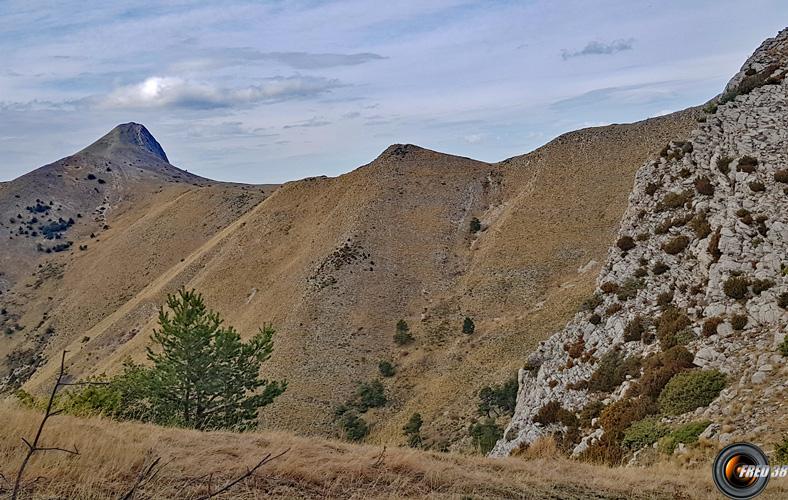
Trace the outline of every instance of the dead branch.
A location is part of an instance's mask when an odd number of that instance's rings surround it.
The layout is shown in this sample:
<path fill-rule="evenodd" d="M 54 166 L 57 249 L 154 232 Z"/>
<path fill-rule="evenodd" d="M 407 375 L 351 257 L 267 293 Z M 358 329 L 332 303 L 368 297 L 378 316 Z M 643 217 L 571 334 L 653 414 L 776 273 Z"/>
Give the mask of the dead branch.
<path fill-rule="evenodd" d="M 131 500 L 133 497 L 137 489 L 152 481 L 158 474 L 169 462 L 165 463 L 164 465 L 158 466 L 158 465 L 162 457 L 156 457 L 146 468 L 143 462 L 143 467 L 138 475 L 137 479 L 133 486 L 121 497 L 121 500 Z"/>
<path fill-rule="evenodd" d="M 381 466 L 384 462 L 385 454 L 387 450 L 387 446 L 384 446 L 380 454 L 380 455 L 377 456 L 375 461 L 372 465 L 373 468 L 377 468 Z"/>
<path fill-rule="evenodd" d="M 56 451 L 74 455 L 79 455 L 79 451 L 75 446 L 73 450 L 57 447 L 44 447 L 39 445 L 44 428 L 49 419 L 54 416 L 61 414 L 63 410 L 53 410 L 54 404 L 58 390 L 63 386 L 76 384 L 64 382 L 65 370 L 65 358 L 68 351 L 63 351 L 58 376 L 50 394 L 45 413 L 39 425 L 32 443 L 25 438 L 21 438 L 27 448 L 27 453 L 21 464 L 16 476 L 11 496 L 11 500 L 17 500 L 20 491 L 25 470 L 33 455 L 39 452 Z M 86 385 L 93 384 L 93 382 L 86 382 L 79 385 Z M 96 384 L 104 384 L 97 381 Z"/>
<path fill-rule="evenodd" d="M 270 453 L 265 456 L 252 468 L 247 470 L 247 472 L 235 479 L 229 482 L 224 486 L 211 494 L 209 484 L 209 491 L 208 495 L 198 498 L 198 500 L 208 500 L 217 496 L 229 490 L 237 484 L 251 476 L 261 467 L 279 458 L 289 452 L 291 448 L 289 448 L 277 455 L 273 456 Z"/>

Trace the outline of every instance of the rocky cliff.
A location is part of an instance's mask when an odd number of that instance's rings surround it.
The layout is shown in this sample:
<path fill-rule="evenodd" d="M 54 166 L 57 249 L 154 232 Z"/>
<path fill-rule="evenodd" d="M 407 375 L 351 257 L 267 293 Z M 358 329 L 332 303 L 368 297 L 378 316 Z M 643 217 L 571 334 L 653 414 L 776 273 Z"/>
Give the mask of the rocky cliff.
<path fill-rule="evenodd" d="M 788 69 L 788 29 L 765 42 L 748 60 L 719 97 L 708 105 L 689 141 L 668 143 L 658 159 L 645 163 L 637 173 L 628 206 L 594 294 L 564 329 L 542 343 L 519 373 L 519 391 L 514 418 L 491 454 L 501 456 L 521 450 L 543 435 L 555 435 L 575 457 L 597 448 L 596 456 L 618 461 L 638 446 L 625 446 L 624 437 L 631 424 L 648 419 L 660 430 L 692 421 L 703 421 L 703 437 L 723 443 L 743 437 L 770 446 L 785 429 L 786 359 L 781 352 L 788 322 L 788 93 L 784 77 Z"/>

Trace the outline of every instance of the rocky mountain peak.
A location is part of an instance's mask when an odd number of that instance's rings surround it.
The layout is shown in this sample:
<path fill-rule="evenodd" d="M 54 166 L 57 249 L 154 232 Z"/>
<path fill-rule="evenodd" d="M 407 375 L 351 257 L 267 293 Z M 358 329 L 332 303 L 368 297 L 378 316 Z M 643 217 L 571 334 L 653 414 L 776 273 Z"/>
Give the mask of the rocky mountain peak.
<path fill-rule="evenodd" d="M 697 423 L 703 438 L 727 444 L 737 439 L 774 441 L 766 426 L 747 428 L 727 425 L 731 422 L 780 420 L 785 394 L 784 381 L 788 371 L 784 358 L 788 321 L 788 155 L 784 146 L 788 138 L 788 31 L 782 32 L 759 48 L 716 100 L 708 105 L 689 141 L 671 141 L 658 157 L 640 167 L 618 233 L 609 250 L 607 262 L 598 279 L 596 291 L 564 329 L 540 344 L 520 371 L 516 409 L 510 425 L 492 453 L 506 456 L 544 436 L 557 435 L 573 454 L 614 457 L 631 452 L 631 461 L 653 443 L 623 443 L 630 426 L 641 421 L 662 430 Z"/>
<path fill-rule="evenodd" d="M 153 155 L 160 160 L 169 163 L 166 153 L 158 142 L 144 125 L 132 122 L 129 122 L 115 127 L 108 133 L 82 151 L 85 152 L 106 156 L 119 149 L 137 149 Z"/>

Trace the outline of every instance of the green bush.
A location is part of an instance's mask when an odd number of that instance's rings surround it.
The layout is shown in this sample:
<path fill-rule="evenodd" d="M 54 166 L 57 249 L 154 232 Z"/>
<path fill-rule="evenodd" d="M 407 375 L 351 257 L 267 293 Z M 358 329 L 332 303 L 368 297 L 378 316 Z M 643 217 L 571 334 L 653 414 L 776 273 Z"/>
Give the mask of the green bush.
<path fill-rule="evenodd" d="M 394 366 L 391 362 L 384 360 L 380 361 L 378 366 L 380 374 L 384 377 L 391 377 L 396 374 L 396 370 Z"/>
<path fill-rule="evenodd" d="M 779 347 L 780 352 L 784 357 L 788 357 L 788 334 L 781 343 Z"/>
<path fill-rule="evenodd" d="M 500 415 L 513 415 L 515 409 L 517 394 L 519 385 L 516 375 L 500 385 L 487 386 L 480 390 L 479 397 L 478 411 L 480 415 L 484 415 L 489 417 L 493 414 Z"/>
<path fill-rule="evenodd" d="M 709 404 L 717 397 L 726 384 L 726 378 L 724 374 L 716 370 L 691 370 L 676 374 L 670 380 L 662 391 L 658 399 L 659 407 L 662 412 L 669 415 L 679 415 Z"/>
<path fill-rule="evenodd" d="M 374 381 L 360 384 L 356 391 L 354 398 L 351 405 L 361 413 L 365 413 L 368 409 L 385 406 L 387 402 L 383 385 L 378 379 Z"/>
<path fill-rule="evenodd" d="M 640 359 L 634 356 L 625 357 L 624 353 L 614 348 L 601 357 L 596 369 L 590 378 L 588 386 L 589 390 L 599 392 L 610 392 L 626 380 L 627 375 L 637 377 L 640 373 Z"/>
<path fill-rule="evenodd" d="M 479 219 L 475 217 L 473 217 L 470 221 L 469 228 L 471 233 L 476 233 L 480 231 L 481 229 L 481 223 Z"/>
<path fill-rule="evenodd" d="M 495 419 L 487 418 L 483 421 L 474 423 L 469 427 L 469 435 L 471 436 L 473 445 L 483 454 L 487 454 L 492 450 L 496 443 L 503 435 L 503 429 L 495 423 Z"/>
<path fill-rule="evenodd" d="M 603 303 L 603 299 L 600 294 L 596 293 L 587 299 L 581 304 L 580 309 L 582 311 L 593 311 L 597 307 Z"/>
<path fill-rule="evenodd" d="M 407 323 L 404 319 L 400 319 L 396 325 L 396 332 L 393 337 L 396 344 L 401 346 L 406 345 L 413 342 L 415 338 L 410 334 L 410 329 Z"/>
<path fill-rule="evenodd" d="M 682 235 L 678 235 L 673 238 L 662 245 L 662 249 L 668 254 L 675 255 L 685 250 L 689 244 L 690 240 L 688 236 Z"/>
<path fill-rule="evenodd" d="M 782 442 L 777 444 L 775 448 L 774 456 L 771 457 L 774 463 L 780 464 L 784 464 L 788 463 L 788 436 L 784 436 Z"/>
<path fill-rule="evenodd" d="M 657 417 L 648 417 L 632 424 L 625 432 L 622 441 L 622 446 L 631 450 L 637 450 L 651 445 L 670 432 L 669 426 L 661 423 Z"/>
<path fill-rule="evenodd" d="M 784 309 L 788 309 L 788 292 L 786 292 L 781 294 L 778 298 L 778 306 Z"/>
<path fill-rule="evenodd" d="M 743 276 L 731 276 L 723 283 L 723 292 L 729 297 L 735 299 L 742 299 L 746 297 L 748 293 L 748 287 L 750 283 L 749 279 Z"/>
<path fill-rule="evenodd" d="M 700 434 L 710 425 L 711 421 L 698 421 L 681 425 L 659 440 L 658 448 L 662 453 L 672 454 L 679 443 L 687 445 L 697 442 Z"/>
<path fill-rule="evenodd" d="M 368 435 L 369 431 L 369 427 L 365 420 L 364 420 L 356 414 L 352 412 L 347 412 L 342 417 L 341 426 L 347 439 L 351 441 L 360 441 Z"/>
<path fill-rule="evenodd" d="M 689 223 L 690 226 L 694 231 L 698 239 L 704 239 L 711 234 L 711 227 L 706 215 L 704 212 L 700 212 Z"/>
<path fill-rule="evenodd" d="M 599 416 L 605 407 L 604 403 L 599 400 L 594 400 L 586 405 L 578 414 L 578 420 L 580 425 L 585 428 L 591 428 L 591 421 Z"/>
<path fill-rule="evenodd" d="M 408 445 L 413 448 L 417 448 L 421 446 L 422 442 L 421 430 L 423 423 L 422 416 L 418 413 L 414 413 L 402 429 L 404 434 L 407 439 Z"/>
<path fill-rule="evenodd" d="M 473 334 L 475 330 L 475 325 L 471 317 L 465 317 L 463 322 L 462 331 L 464 334 L 469 335 Z"/>

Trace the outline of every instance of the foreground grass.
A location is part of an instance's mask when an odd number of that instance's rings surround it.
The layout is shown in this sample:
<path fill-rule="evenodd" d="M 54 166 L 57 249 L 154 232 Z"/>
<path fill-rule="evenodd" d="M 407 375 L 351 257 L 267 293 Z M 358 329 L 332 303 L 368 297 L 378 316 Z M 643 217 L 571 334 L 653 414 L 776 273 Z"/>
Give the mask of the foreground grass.
<path fill-rule="evenodd" d="M 135 498 L 194 498 L 205 494 L 244 472 L 266 454 L 290 450 L 286 455 L 260 469 L 255 475 L 235 487 L 225 498 L 553 498 L 704 498 L 717 496 L 706 466 L 691 469 L 668 465 L 644 469 L 608 468 L 575 462 L 545 453 L 528 460 L 520 458 L 497 459 L 425 452 L 406 449 L 358 445 L 275 432 L 237 434 L 218 432 L 208 433 L 96 418 L 86 419 L 58 415 L 46 428 L 42 442 L 44 446 L 75 446 L 81 451 L 78 457 L 52 452 L 37 455 L 28 469 L 25 498 L 65 498 L 88 499 L 120 498 L 134 482 L 140 470 L 154 457 L 162 457 L 163 470 L 154 480 L 136 492 Z M 21 436 L 31 436 L 41 415 L 10 403 L 0 403 L 0 472 L 6 480 L 12 480 L 24 453 Z M 765 498 L 782 496 L 787 490 L 770 487 Z M 0 497 L 8 493 L 8 486 L 0 477 Z"/>

